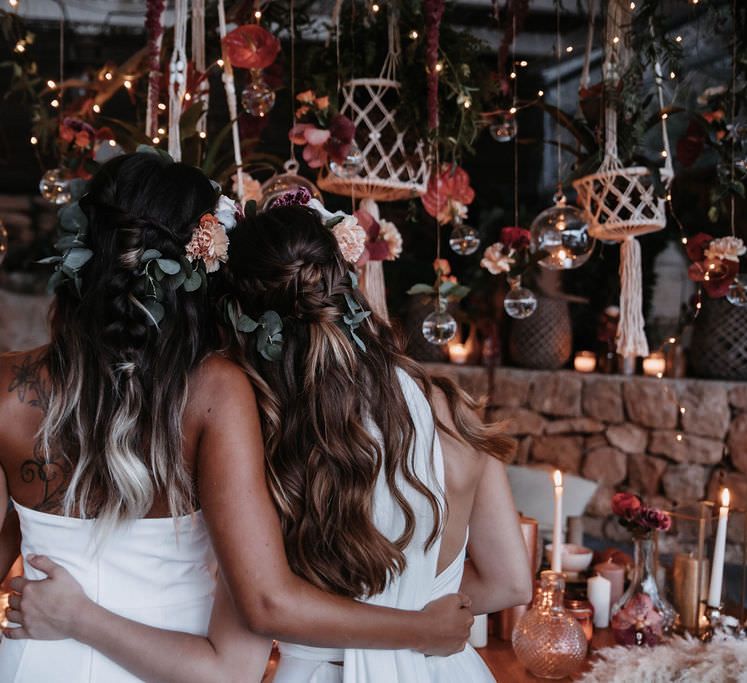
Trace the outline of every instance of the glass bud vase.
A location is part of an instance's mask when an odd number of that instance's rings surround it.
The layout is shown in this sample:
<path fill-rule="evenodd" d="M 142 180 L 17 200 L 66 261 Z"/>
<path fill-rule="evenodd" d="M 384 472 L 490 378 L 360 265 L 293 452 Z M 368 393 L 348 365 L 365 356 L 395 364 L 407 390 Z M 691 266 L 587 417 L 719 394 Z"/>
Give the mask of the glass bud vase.
<path fill-rule="evenodd" d="M 611 609 L 611 627 L 616 641 L 623 645 L 656 645 L 669 635 L 676 616 L 675 610 L 660 594 L 656 581 L 654 557 L 654 541 L 649 533 L 644 536 L 634 536 L 634 567 L 633 574 L 629 587 Z"/>
<path fill-rule="evenodd" d="M 561 679 L 571 675 L 580 669 L 586 657 L 587 651 L 587 641 L 582 627 L 574 617 L 567 613 L 564 604 L 565 580 L 563 574 L 550 571 L 542 571 L 540 580 L 541 584 L 533 606 L 517 623 L 512 634 L 512 643 L 515 654 L 520 663 L 533 674 L 541 678 L 554 679 Z"/>

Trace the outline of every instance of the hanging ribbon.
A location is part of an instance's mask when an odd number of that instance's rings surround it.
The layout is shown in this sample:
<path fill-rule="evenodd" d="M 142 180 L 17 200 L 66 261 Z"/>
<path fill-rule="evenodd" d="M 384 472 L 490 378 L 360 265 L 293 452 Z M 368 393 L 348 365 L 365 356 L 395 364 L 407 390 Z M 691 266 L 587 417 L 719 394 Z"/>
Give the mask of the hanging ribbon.
<path fill-rule="evenodd" d="M 186 40 L 188 16 L 188 0 L 175 0 L 174 46 L 170 62 L 169 98 L 168 117 L 168 152 L 176 162 L 181 160 L 180 121 L 187 83 L 187 69 Z"/>
<path fill-rule="evenodd" d="M 163 15 L 165 7 L 165 0 L 148 0 L 145 25 L 148 36 L 148 60 L 149 66 L 145 131 L 147 137 L 152 138 L 156 133 L 158 126 L 158 101 L 160 93 L 161 71 L 160 59 L 162 40 L 164 31 L 163 22 Z"/>
<path fill-rule="evenodd" d="M 239 130 L 235 83 L 233 69 L 225 48 L 222 48 L 222 58 L 224 62 L 222 79 L 224 84 L 231 125 L 236 173 L 237 192 L 239 200 L 243 205 L 244 199 L 243 164 Z M 222 47 L 227 32 L 226 27 L 224 0 L 218 0 L 219 29 Z"/>
<path fill-rule="evenodd" d="M 617 352 L 624 357 L 649 356 L 649 349 L 645 331 L 645 322 L 642 311 L 642 283 L 641 250 L 639 241 L 632 236 L 624 239 L 621 244 L 620 271 L 621 290 L 620 299 L 620 318 L 616 338 Z"/>
<path fill-rule="evenodd" d="M 199 74 L 198 99 L 202 106 L 203 113 L 197 121 L 196 128 L 198 132 L 205 132 L 207 128 L 207 113 L 209 105 L 209 81 L 206 74 L 205 37 L 205 0 L 192 0 L 192 21 L 191 25 L 192 35 L 192 55 L 195 71 Z"/>

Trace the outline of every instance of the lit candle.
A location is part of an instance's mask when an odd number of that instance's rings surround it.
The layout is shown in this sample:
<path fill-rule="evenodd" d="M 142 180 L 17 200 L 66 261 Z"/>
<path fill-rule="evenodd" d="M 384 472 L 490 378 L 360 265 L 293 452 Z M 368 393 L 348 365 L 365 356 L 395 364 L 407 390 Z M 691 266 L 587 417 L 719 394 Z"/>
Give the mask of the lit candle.
<path fill-rule="evenodd" d="M 720 608 L 721 602 L 723 576 L 726 542 L 726 535 L 728 520 L 730 496 L 728 488 L 723 488 L 721 496 L 721 506 L 719 510 L 719 516 L 711 572 L 711 577 L 707 604 L 709 607 Z"/>
<path fill-rule="evenodd" d="M 643 359 L 643 373 L 648 376 L 662 377 L 666 370 L 666 359 L 664 354 L 660 352 L 655 352 Z"/>
<path fill-rule="evenodd" d="M 586 373 L 591 373 L 595 371 L 597 362 L 596 353 L 589 351 L 579 351 L 574 358 L 574 369 L 579 372 Z"/>
<path fill-rule="evenodd" d="M 553 475 L 554 489 L 554 520 L 551 565 L 551 571 L 559 573 L 562 571 L 562 548 L 563 542 L 562 538 L 563 534 L 563 523 L 562 500 L 563 495 L 562 474 L 559 470 L 555 470 Z"/>
<path fill-rule="evenodd" d="M 464 343 L 454 343 L 449 345 L 448 350 L 450 360 L 452 363 L 461 365 L 467 363 L 468 350 Z"/>
<path fill-rule="evenodd" d="M 609 625 L 611 589 L 611 583 L 607 578 L 598 575 L 590 578 L 587 583 L 587 593 L 588 599 L 594 608 L 593 625 L 598 628 L 607 628 Z"/>

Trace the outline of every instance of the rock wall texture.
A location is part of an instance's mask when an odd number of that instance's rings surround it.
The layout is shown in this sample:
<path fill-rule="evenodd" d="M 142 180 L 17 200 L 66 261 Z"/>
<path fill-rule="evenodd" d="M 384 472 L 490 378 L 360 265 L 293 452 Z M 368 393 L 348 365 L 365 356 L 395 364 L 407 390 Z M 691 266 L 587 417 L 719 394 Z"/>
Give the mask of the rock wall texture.
<path fill-rule="evenodd" d="M 747 508 L 747 384 L 693 379 L 677 380 L 576 373 L 571 371 L 531 371 L 496 367 L 489 413 L 490 419 L 505 421 L 506 431 L 520 442 L 513 460 L 516 464 L 545 463 L 599 482 L 599 488 L 586 510 L 585 531 L 599 537 L 614 536 L 621 531 L 617 524 L 610 524 L 610 498 L 616 490 L 631 490 L 641 495 L 649 503 L 676 510 L 703 499 L 715 500 L 722 485 L 730 488 L 734 508 Z M 432 364 L 429 371 L 453 377 L 466 391 L 477 397 L 488 396 L 488 371 L 484 368 Z M 743 532 L 743 524 L 730 522 L 729 537 L 736 542 Z"/>

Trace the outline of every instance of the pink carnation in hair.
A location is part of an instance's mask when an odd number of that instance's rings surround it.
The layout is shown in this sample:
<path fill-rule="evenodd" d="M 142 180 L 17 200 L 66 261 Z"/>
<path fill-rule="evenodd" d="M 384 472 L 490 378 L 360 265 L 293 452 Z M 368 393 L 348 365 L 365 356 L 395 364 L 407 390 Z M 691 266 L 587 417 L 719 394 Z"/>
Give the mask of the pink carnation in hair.
<path fill-rule="evenodd" d="M 350 263 L 356 263 L 360 258 L 365 250 L 366 240 L 366 231 L 359 225 L 357 219 L 353 216 L 347 215 L 333 227 L 332 231 L 337 241 L 342 255 L 345 260 Z"/>
<path fill-rule="evenodd" d="M 201 217 L 199 223 L 186 247 L 186 254 L 189 261 L 203 260 L 208 273 L 217 271 L 221 263 L 227 262 L 229 240 L 223 227 L 213 214 L 208 213 Z"/>

